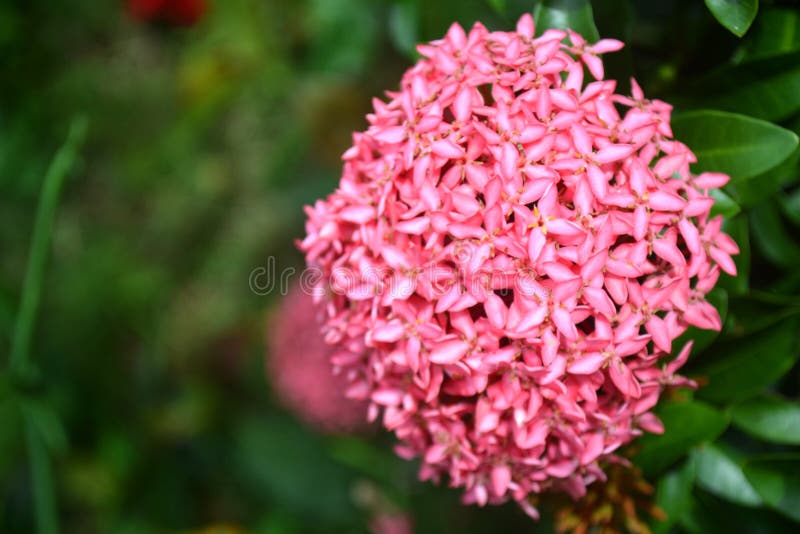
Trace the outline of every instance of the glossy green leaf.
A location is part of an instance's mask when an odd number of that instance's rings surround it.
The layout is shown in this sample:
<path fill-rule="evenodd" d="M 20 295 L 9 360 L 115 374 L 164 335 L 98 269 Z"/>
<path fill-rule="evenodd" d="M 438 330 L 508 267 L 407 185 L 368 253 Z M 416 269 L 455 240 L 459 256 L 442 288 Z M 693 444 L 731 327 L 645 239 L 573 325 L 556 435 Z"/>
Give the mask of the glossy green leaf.
<path fill-rule="evenodd" d="M 482 0 L 466 2 L 445 1 L 441 2 L 433 2 L 421 0 L 398 0 L 404 3 L 408 2 L 416 4 L 416 11 L 419 17 L 419 41 L 424 42 L 442 38 L 452 23 L 457 22 L 468 31 L 476 21 L 482 21 L 487 24 L 491 25 L 491 21 L 498 20 L 492 8 Z M 523 10 L 528 11 L 532 8 L 532 2 L 527 2 L 522 9 L 515 5 L 510 5 L 507 11 L 521 14 Z M 515 21 L 502 22 L 504 29 L 513 29 Z M 368 4 L 376 4 L 376 2 L 368 2 Z"/>
<path fill-rule="evenodd" d="M 352 512 L 353 504 L 348 494 L 352 476 L 345 468 L 325 455 L 320 454 L 321 445 L 317 437 L 291 421 L 275 417 L 267 419 L 249 418 L 239 423 L 233 439 L 235 468 L 248 485 L 263 495 L 266 502 L 272 501 L 281 507 L 290 509 L 329 524 L 344 521 Z M 313 500 L 308 500 L 309 495 L 318 496 Z"/>
<path fill-rule="evenodd" d="M 33 496 L 36 502 L 36 517 L 37 531 L 41 534 L 58 534 L 59 528 L 55 486 L 50 455 L 45 439 L 41 434 L 41 429 L 37 427 L 38 423 L 29 419 L 26 423 L 26 440 L 28 452 L 30 459 L 33 490 Z"/>
<path fill-rule="evenodd" d="M 800 403 L 792 402 L 776 396 L 763 396 L 735 405 L 731 410 L 732 423 L 741 430 L 759 439 L 776 443 L 800 445 Z"/>
<path fill-rule="evenodd" d="M 785 71 L 773 71 L 770 76 L 762 80 L 744 85 L 733 86 L 729 92 L 718 95 L 715 107 L 722 109 L 739 110 L 746 111 L 747 115 L 766 120 L 776 121 L 784 119 L 800 109 L 800 67 Z"/>
<path fill-rule="evenodd" d="M 800 65 L 798 61 L 800 52 L 795 51 L 784 54 L 749 60 L 739 64 L 727 64 L 694 81 L 690 81 L 682 88 L 678 103 L 695 108 L 708 107 L 715 109 L 743 113 L 749 116 L 771 121 L 777 121 L 787 119 L 800 109 Z"/>
<path fill-rule="evenodd" d="M 779 514 L 765 507 L 754 508 L 738 505 L 696 487 L 691 509 L 688 514 L 680 518 L 680 525 L 693 534 L 721 534 L 726 533 L 771 534 L 787 532 L 793 532 L 795 528 L 790 521 Z"/>
<path fill-rule="evenodd" d="M 694 459 L 690 457 L 683 465 L 659 477 L 658 480 L 655 501 L 658 506 L 665 512 L 667 517 L 664 521 L 653 522 L 653 534 L 662 534 L 668 532 L 677 521 L 690 510 L 692 498 L 692 490 L 694 485 L 696 469 Z"/>
<path fill-rule="evenodd" d="M 792 224 L 800 227 L 800 188 L 797 188 L 795 191 L 779 196 L 778 200 L 781 206 L 781 209 L 783 213 Z"/>
<path fill-rule="evenodd" d="M 418 3 L 411 1 L 407 1 L 392 4 L 388 22 L 389 34 L 393 44 L 397 49 L 409 57 L 413 57 L 416 53 L 416 46 L 419 40 L 419 22 Z"/>
<path fill-rule="evenodd" d="M 780 216 L 780 209 L 771 203 L 764 203 L 753 208 L 750 212 L 751 228 L 755 245 L 767 260 L 775 265 L 787 270 L 795 270 L 800 263 L 800 244 L 790 234 Z"/>
<path fill-rule="evenodd" d="M 762 57 L 786 53 L 800 49 L 800 12 L 795 8 L 771 8 L 761 9 L 748 38 L 749 40 L 745 47 L 747 59 Z"/>
<path fill-rule="evenodd" d="M 327 448 L 331 457 L 340 463 L 388 485 L 395 485 L 411 466 L 388 450 L 378 448 L 362 439 L 352 436 L 342 435 L 330 437 L 327 441 Z"/>
<path fill-rule="evenodd" d="M 760 335 L 761 331 L 800 314 L 800 307 L 790 295 L 787 299 L 779 295 L 765 294 L 758 292 L 752 292 L 745 296 L 740 296 L 730 299 L 728 319 L 724 327 L 723 335 L 725 343 L 734 342 L 751 335 Z M 717 356 L 724 357 L 725 353 L 719 352 L 715 346 L 714 351 Z"/>
<path fill-rule="evenodd" d="M 742 339 L 738 339 L 716 344 L 710 352 L 714 357 L 710 364 L 700 368 L 697 373 L 707 383 L 697 391 L 696 397 L 718 403 L 736 402 L 755 396 L 784 375 L 794 364 L 797 359 L 796 327 L 798 323 L 793 319 L 787 319 L 767 329 Z"/>
<path fill-rule="evenodd" d="M 800 294 L 800 270 L 796 270 L 785 273 L 784 276 L 770 282 L 768 286 L 769 291 L 781 294 L 793 294 L 795 295 Z M 800 297 L 798 297 L 796 301 L 800 302 Z"/>
<path fill-rule="evenodd" d="M 358 72 L 365 67 L 376 52 L 379 35 L 375 12 L 367 3 L 360 0 L 343 0 L 335 2 L 316 2 L 310 3 L 308 15 L 314 22 L 308 26 L 311 30 L 309 46 L 309 59 L 314 68 L 331 73 L 344 74 L 352 74 Z"/>
<path fill-rule="evenodd" d="M 749 462 L 744 465 L 744 472 L 749 482 L 766 504 L 794 520 L 800 522 L 800 459 L 795 457 L 757 460 Z"/>
<path fill-rule="evenodd" d="M 716 200 L 711 211 L 711 216 L 721 215 L 726 219 L 731 218 L 740 213 L 741 208 L 730 196 L 720 189 L 714 189 L 709 192 L 710 196 Z"/>
<path fill-rule="evenodd" d="M 743 472 L 738 459 L 734 456 L 733 451 L 729 451 L 719 446 L 709 444 L 699 448 L 693 452 L 692 456 L 696 464 L 696 479 L 699 486 L 713 494 L 732 502 L 746 506 L 759 506 L 762 502 L 761 497 L 749 483 Z"/>
<path fill-rule="evenodd" d="M 703 402 L 689 401 L 677 403 L 665 403 L 656 410 L 665 427 L 665 432 L 660 435 L 648 434 L 639 439 L 641 448 L 634 460 L 648 476 L 656 475 L 685 455 L 691 448 L 699 444 L 712 441 L 724 431 L 728 424 L 728 416 Z"/>
<path fill-rule="evenodd" d="M 6 340 L 5 339 L 10 338 L 10 334 L 12 330 L 16 308 L 16 304 L 10 294 L 4 291 L 0 290 L 0 339 Z"/>
<path fill-rule="evenodd" d="M 494 11 L 501 15 L 505 14 L 508 6 L 506 0 L 487 0 L 487 2 Z"/>
<path fill-rule="evenodd" d="M 771 197 L 785 185 L 792 182 L 798 175 L 798 162 L 800 162 L 800 149 L 795 149 L 786 160 L 769 170 L 749 179 L 739 181 L 734 184 L 730 184 L 725 187 L 725 191 L 730 194 L 735 201 L 743 207 L 752 207 Z"/>
<path fill-rule="evenodd" d="M 533 10 L 533 17 L 536 23 L 537 34 L 541 34 L 544 30 L 553 28 L 562 29 L 571 29 L 579 33 L 590 42 L 598 41 L 600 37 L 594 22 L 591 4 L 588 0 L 539 0 Z"/>
<path fill-rule="evenodd" d="M 706 5 L 717 20 L 725 27 L 733 33 L 740 37 L 744 35 L 752 23 L 758 10 L 758 0 L 705 0 Z"/>
<path fill-rule="evenodd" d="M 7 469 L 10 469 L 16 462 L 17 456 L 20 452 L 24 425 L 24 420 L 21 415 L 18 402 L 5 390 L 4 377 L 0 375 L 0 420 L 4 421 L 0 429 L 0 478 L 8 474 Z"/>
<path fill-rule="evenodd" d="M 753 177 L 774 167 L 786 159 L 798 145 L 798 138 L 795 133 L 768 122 L 737 114 L 719 111 L 702 110 L 683 113 L 675 116 L 671 124 L 676 138 L 687 144 L 697 157 L 698 161 L 693 166 L 693 172 L 714 171 L 730 174 L 733 183 Z"/>
<path fill-rule="evenodd" d="M 48 404 L 37 398 L 25 398 L 20 400 L 20 408 L 29 427 L 37 433 L 45 445 L 50 454 L 64 452 L 67 446 L 67 436 L 62 424 L 58 416 L 52 408 Z"/>

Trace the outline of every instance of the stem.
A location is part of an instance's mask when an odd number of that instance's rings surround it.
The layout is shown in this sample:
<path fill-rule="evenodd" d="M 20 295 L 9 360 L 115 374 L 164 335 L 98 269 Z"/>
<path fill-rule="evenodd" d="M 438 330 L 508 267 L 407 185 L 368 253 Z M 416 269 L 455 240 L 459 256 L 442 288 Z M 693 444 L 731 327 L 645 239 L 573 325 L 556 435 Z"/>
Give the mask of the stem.
<path fill-rule="evenodd" d="M 32 421 L 27 420 L 25 424 L 28 450 L 31 464 L 37 530 L 39 534 L 59 534 L 58 522 L 52 473 L 48 451 L 41 435 Z"/>
<path fill-rule="evenodd" d="M 71 122 L 66 140 L 55 155 L 46 172 L 38 205 L 19 309 L 14 327 L 9 365 L 11 374 L 18 376 L 26 372 L 29 364 L 31 342 L 37 310 L 39 305 L 47 258 L 52 237 L 55 214 L 64 180 L 74 165 L 80 147 L 86 137 L 87 123 L 86 117 L 78 117 Z M 41 534 L 58 534 L 58 518 L 51 466 L 46 443 L 31 418 L 27 417 L 25 422 L 27 446 L 30 458 L 37 531 Z"/>
<path fill-rule="evenodd" d="M 39 304 L 47 257 L 51 241 L 54 217 L 64 179 L 73 166 L 80 146 L 84 140 L 87 128 L 87 121 L 85 117 L 78 117 L 72 121 L 66 141 L 54 156 L 45 176 L 35 221 L 33 234 L 20 304 L 15 324 L 11 346 L 10 365 L 12 373 L 18 374 L 24 371 L 28 363 L 33 328 L 36 314 Z"/>

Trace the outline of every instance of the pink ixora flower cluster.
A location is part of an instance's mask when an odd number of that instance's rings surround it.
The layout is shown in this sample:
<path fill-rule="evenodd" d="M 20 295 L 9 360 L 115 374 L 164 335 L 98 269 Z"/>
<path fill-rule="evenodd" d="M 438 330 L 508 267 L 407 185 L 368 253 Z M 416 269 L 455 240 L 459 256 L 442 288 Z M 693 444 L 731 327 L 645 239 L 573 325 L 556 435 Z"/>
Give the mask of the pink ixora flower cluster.
<path fill-rule="evenodd" d="M 332 360 L 349 377 L 349 396 L 371 400 L 371 413 L 399 437 L 398 453 L 405 457 L 422 456 L 421 479 L 437 479 L 446 474 L 453 486 L 466 488 L 465 502 L 483 504 L 515 499 L 532 516 L 537 514 L 528 497 L 544 491 L 565 491 L 578 499 L 590 482 L 604 477 L 599 462 L 614 458 L 614 451 L 644 431 L 661 432 L 662 425 L 651 412 L 665 386 L 691 384 L 674 374 L 690 354 L 688 345 L 671 362 L 672 341 L 690 326 L 719 330 L 719 313 L 704 299 L 722 270 L 735 275 L 736 243 L 720 231 L 721 218 L 711 218 L 709 189 L 722 186 L 729 177 L 717 173 L 689 174 L 695 157 L 685 145 L 671 138 L 669 104 L 645 99 L 635 82 L 632 97 L 615 94 L 615 81 L 603 80 L 603 65 L 597 55 L 624 46 L 613 39 L 590 45 L 572 31 L 550 30 L 535 38 L 533 19 L 526 14 L 513 32 L 490 32 L 479 23 L 468 33 L 454 24 L 443 39 L 418 47 L 423 58 L 404 74 L 399 91 L 388 93 L 389 103 L 375 99 L 367 131 L 354 134 L 354 146 L 344 154 L 344 172 L 336 193 L 308 208 L 307 237 L 300 243 L 309 263 L 325 272 L 326 341 L 339 347 Z M 361 275 L 359 282 L 337 292 L 339 271 Z M 596 80 L 584 83 L 584 67 Z"/>

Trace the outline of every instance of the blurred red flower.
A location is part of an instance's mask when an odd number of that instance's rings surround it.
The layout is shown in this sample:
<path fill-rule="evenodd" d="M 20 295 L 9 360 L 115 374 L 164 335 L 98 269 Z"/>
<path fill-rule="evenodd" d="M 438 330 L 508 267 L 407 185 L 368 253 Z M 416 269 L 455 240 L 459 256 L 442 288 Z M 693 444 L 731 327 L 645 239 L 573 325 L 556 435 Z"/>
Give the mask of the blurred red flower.
<path fill-rule="evenodd" d="M 199 21 L 207 9 L 206 0 L 127 0 L 128 10 L 134 18 L 147 22 L 159 22 L 177 26 L 190 26 Z"/>

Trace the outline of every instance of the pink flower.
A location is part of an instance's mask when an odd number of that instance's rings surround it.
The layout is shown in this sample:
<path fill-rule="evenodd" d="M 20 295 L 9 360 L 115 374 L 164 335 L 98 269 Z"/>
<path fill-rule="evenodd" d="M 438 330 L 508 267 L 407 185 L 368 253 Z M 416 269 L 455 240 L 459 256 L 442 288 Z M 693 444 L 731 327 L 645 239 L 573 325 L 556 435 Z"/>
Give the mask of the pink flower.
<path fill-rule="evenodd" d="M 336 350 L 325 342 L 320 333 L 323 317 L 320 309 L 316 307 L 312 297 L 296 286 L 283 301 L 270 325 L 268 339 L 270 349 L 267 359 L 268 376 L 280 401 L 297 416 L 315 429 L 326 432 L 347 432 L 365 428 L 367 408 L 365 402 L 346 398 L 344 394 L 348 380 L 343 376 L 332 374 L 331 357 L 336 355 Z"/>
<path fill-rule="evenodd" d="M 536 39 L 531 16 L 521 17 L 516 32 L 490 32 L 477 23 L 469 33 L 454 24 L 443 39 L 418 47 L 423 58 L 403 75 L 399 91 L 388 92 L 388 102 L 375 100 L 367 131 L 354 134 L 337 191 L 308 209 L 307 235 L 300 245 L 310 264 L 322 268 L 326 315 L 325 338 L 344 352 L 334 362 L 349 379 L 348 395 L 370 401 L 370 414 L 399 437 L 398 455 L 422 458 L 420 478 L 437 480 L 447 474 L 451 485 L 465 488 L 464 501 L 481 505 L 515 499 L 532 517 L 537 514 L 527 496 L 556 489 L 580 498 L 590 483 L 605 476 L 599 463 L 614 459 L 614 451 L 645 431 L 661 431 L 660 422 L 650 412 L 665 386 L 692 384 L 674 373 L 687 358 L 690 346 L 668 365 L 673 340 L 691 326 L 720 329 L 720 317 L 705 298 L 722 270 L 735 275 L 736 244 L 720 230 L 720 218 L 711 219 L 709 188 L 723 185 L 728 177 L 718 174 L 690 175 L 693 152 L 671 136 L 669 104 L 647 100 L 635 81 L 631 98 L 614 93 L 616 82 L 605 80 L 599 53 L 620 49 L 622 42 L 605 40 L 590 46 L 576 33 L 550 29 Z M 584 84 L 584 66 L 596 79 Z"/>
<path fill-rule="evenodd" d="M 373 534 L 413 534 L 413 522 L 410 516 L 403 514 L 395 514 L 381 513 L 370 520 L 369 529 Z"/>

